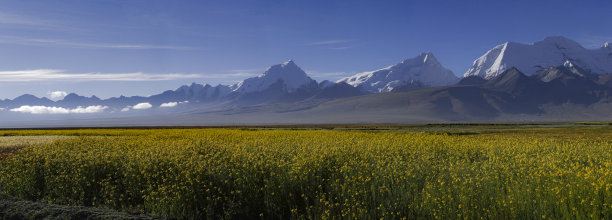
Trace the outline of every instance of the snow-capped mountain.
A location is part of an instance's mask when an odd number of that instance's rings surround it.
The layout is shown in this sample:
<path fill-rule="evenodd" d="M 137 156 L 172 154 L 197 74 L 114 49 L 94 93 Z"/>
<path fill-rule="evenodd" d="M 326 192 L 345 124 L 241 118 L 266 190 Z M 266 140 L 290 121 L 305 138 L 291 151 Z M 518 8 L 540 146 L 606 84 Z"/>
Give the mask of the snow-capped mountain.
<path fill-rule="evenodd" d="M 246 79 L 239 83 L 233 86 L 236 88 L 232 91 L 239 93 L 245 93 L 260 92 L 264 91 L 277 82 L 282 81 L 288 93 L 290 93 L 302 87 L 311 85 L 316 82 L 312 79 L 300 68 L 291 60 L 287 61 L 287 62 L 269 67 L 265 72 L 256 77 Z"/>
<path fill-rule="evenodd" d="M 409 114 L 417 118 L 440 118 L 446 120 L 487 120 L 504 115 L 543 115 L 550 109 L 554 110 L 552 118 L 557 117 L 555 112 L 564 111 L 569 115 L 581 112 L 580 108 L 595 106 L 594 117 L 612 117 L 601 105 L 612 106 L 612 45 L 605 43 L 600 49 L 586 49 L 574 41 L 561 37 L 550 37 L 530 45 L 509 42 L 496 47 L 475 61 L 473 66 L 460 81 L 452 72 L 441 65 L 432 53 L 425 53 L 397 64 L 378 70 L 360 73 L 334 82 L 325 80 L 319 83 L 311 78 L 291 60 L 268 68 L 259 76 L 246 79 L 235 85 L 216 85 L 193 83 L 149 96 L 116 97 L 101 99 L 95 96 L 87 97 L 71 93 L 62 99 L 55 101 L 26 94 L 13 99 L 0 100 L 0 120 L 31 120 L 35 116 L 47 120 L 49 114 L 54 114 L 52 120 L 79 118 L 115 118 L 146 117 L 157 120 L 158 116 L 170 115 L 179 116 L 184 119 L 209 123 L 209 119 L 226 117 L 227 121 L 219 119 L 221 123 L 235 123 L 234 114 L 247 119 L 251 115 L 258 117 L 262 115 L 274 119 L 278 114 L 288 118 L 295 117 L 306 120 L 310 117 L 320 117 L 331 123 L 339 116 L 355 119 L 364 114 L 374 122 L 387 116 L 394 121 L 400 117 Z M 203 119 L 202 115 L 209 115 L 208 119 Z"/>
<path fill-rule="evenodd" d="M 388 92 L 398 87 L 404 87 L 407 85 L 422 84 L 425 86 L 441 86 L 453 84 L 459 80 L 453 72 L 443 67 L 434 56 L 432 53 L 423 53 L 418 56 L 411 59 L 404 60 L 403 62 L 381 69 L 373 71 L 360 73 L 353 76 L 340 79 L 336 82 L 345 82 L 355 87 L 359 88 L 364 92 L 371 93 Z"/>
<path fill-rule="evenodd" d="M 586 49 L 576 42 L 564 37 L 556 36 L 558 37 L 548 37 L 541 41 L 530 44 L 524 44 L 512 42 L 507 42 L 497 46 L 487 52 L 482 56 L 474 61 L 472 66 L 464 75 L 464 77 L 473 76 L 479 76 L 486 79 L 490 79 L 498 75 L 511 67 L 515 67 L 520 71 L 528 75 L 532 75 L 548 67 L 562 65 L 567 61 L 584 69 L 591 72 L 601 74 L 612 73 L 612 49 L 609 43 L 605 43 L 601 48 L 592 50 Z"/>

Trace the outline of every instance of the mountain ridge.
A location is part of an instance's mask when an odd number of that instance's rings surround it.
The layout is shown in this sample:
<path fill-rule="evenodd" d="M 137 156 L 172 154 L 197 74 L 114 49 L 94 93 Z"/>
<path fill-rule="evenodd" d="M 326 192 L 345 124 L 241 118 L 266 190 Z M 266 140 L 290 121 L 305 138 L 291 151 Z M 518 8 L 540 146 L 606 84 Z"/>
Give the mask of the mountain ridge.
<path fill-rule="evenodd" d="M 612 56 L 609 56 L 609 46 L 605 43 L 600 49 L 587 49 L 583 47 L 578 43 L 570 39 L 560 36 L 546 37 L 545 39 L 531 44 L 526 44 L 511 42 L 507 42 L 496 46 L 474 61 L 471 67 L 464 73 L 463 77 L 472 76 L 479 76 L 488 79 L 492 78 L 509 68 L 514 67 L 528 75 L 532 75 L 541 70 L 551 66 L 558 66 L 568 61 L 580 66 L 589 71 L 600 74 L 605 74 L 612 73 Z"/>
<path fill-rule="evenodd" d="M 357 122 L 458 121 L 479 121 L 499 120 L 504 117 L 516 119 L 545 117 L 562 120 L 584 116 L 604 118 L 612 118 L 612 114 L 605 112 L 607 106 L 612 107 L 612 74 L 603 74 L 594 70 L 592 63 L 612 64 L 612 50 L 607 42 L 599 49 L 590 50 L 569 39 L 561 37 L 551 37 L 529 45 L 510 42 L 497 46 L 475 61 L 479 71 L 488 66 L 498 68 L 486 77 L 476 74 L 467 74 L 460 79 L 442 65 L 432 53 L 424 53 L 387 67 L 346 77 L 335 82 L 326 80 L 319 82 L 313 79 L 292 60 L 270 66 L 258 76 L 248 78 L 234 85 L 215 85 L 193 83 L 149 96 L 123 96 L 101 99 L 95 96 L 87 97 L 72 93 L 57 101 L 25 94 L 13 99 L 0 100 L 0 120 L 22 120 L 103 118 L 107 117 L 130 118 L 145 116 L 162 116 L 183 118 L 185 123 L 211 123 L 215 121 L 256 122 L 261 116 L 261 123 L 294 121 L 290 117 L 315 121 L 324 119 L 330 122 L 345 122 L 352 118 Z M 541 56 L 560 55 L 561 59 L 552 60 L 547 58 L 528 60 L 528 64 L 512 66 L 510 61 L 526 61 L 522 58 L 517 60 L 507 59 L 511 53 L 531 50 L 534 46 L 547 49 Z M 527 66 L 536 72 L 525 72 L 519 68 Z M 549 60 L 556 65 L 544 66 Z M 46 114 L 53 116 L 33 116 Z"/>
<path fill-rule="evenodd" d="M 414 82 L 419 82 L 425 86 L 441 86 L 455 83 L 458 79 L 453 72 L 443 67 L 431 52 L 427 53 L 422 53 L 416 57 L 404 60 L 402 62 L 380 69 L 372 71 L 359 73 L 352 76 L 346 77 L 339 80 L 336 82 L 345 82 L 355 87 L 359 88 L 366 93 L 371 93 L 390 92 L 396 87 L 406 86 Z"/>

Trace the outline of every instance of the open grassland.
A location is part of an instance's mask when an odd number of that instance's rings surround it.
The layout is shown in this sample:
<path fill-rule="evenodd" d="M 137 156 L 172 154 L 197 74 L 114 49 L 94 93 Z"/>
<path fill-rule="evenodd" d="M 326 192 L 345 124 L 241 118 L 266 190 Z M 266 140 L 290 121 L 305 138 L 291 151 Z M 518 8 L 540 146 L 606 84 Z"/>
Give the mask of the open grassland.
<path fill-rule="evenodd" d="M 74 136 L 19 149 L 0 161 L 0 192 L 30 200 L 42 200 L 56 204 L 103 207 L 134 213 L 146 213 L 168 217 L 194 219 L 209 218 L 357 218 L 361 219 L 384 218 L 407 218 L 456 219 L 460 218 L 545 219 L 573 218 L 578 219 L 612 219 L 612 128 L 608 124 L 584 124 L 569 125 L 451 125 L 393 126 L 275 127 L 216 129 L 119 129 L 0 131 L 0 136 L 46 136 L 53 135 Z"/>

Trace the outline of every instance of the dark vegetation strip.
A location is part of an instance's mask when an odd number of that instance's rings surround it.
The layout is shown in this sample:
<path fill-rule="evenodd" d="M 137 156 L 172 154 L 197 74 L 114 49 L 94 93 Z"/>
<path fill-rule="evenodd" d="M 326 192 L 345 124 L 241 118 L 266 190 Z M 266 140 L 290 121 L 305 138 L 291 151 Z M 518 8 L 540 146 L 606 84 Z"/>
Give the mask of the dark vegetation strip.
<path fill-rule="evenodd" d="M 12 154 L 16 153 L 19 150 L 25 148 L 25 146 L 12 146 L 8 147 L 0 147 L 0 160 L 1 160 L 7 157 Z"/>
<path fill-rule="evenodd" d="M 41 203 L 28 201 L 3 194 L 0 194 L 0 219 L 12 219 L 16 220 L 25 219 L 128 219 L 133 220 L 156 219 L 164 219 L 160 217 L 154 217 L 142 215 L 130 215 L 107 209 L 96 208 L 75 206 L 65 206 Z"/>
<path fill-rule="evenodd" d="M 140 130 L 153 129 L 204 129 L 208 128 L 243 129 L 314 129 L 318 130 L 333 129 L 377 129 L 384 130 L 407 129 L 430 128 L 485 128 L 489 129 L 493 128 L 524 127 L 538 127 L 542 126 L 547 127 L 599 126 L 612 125 L 612 122 L 501 122 L 479 123 L 459 123 L 423 123 L 411 124 L 399 123 L 395 124 L 393 123 L 379 124 L 375 123 L 367 124 L 298 124 L 244 125 L 214 125 L 192 126 L 126 126 L 92 127 L 42 127 L 20 128 L 0 128 L 0 131 L 38 130 L 78 130 L 131 129 Z"/>

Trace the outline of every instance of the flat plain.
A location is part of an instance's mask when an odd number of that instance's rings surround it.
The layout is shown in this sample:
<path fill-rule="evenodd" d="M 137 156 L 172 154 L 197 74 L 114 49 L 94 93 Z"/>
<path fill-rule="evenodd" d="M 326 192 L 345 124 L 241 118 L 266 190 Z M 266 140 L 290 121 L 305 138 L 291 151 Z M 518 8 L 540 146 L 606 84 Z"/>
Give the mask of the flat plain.
<path fill-rule="evenodd" d="M 612 219 L 612 126 L 608 123 L 549 123 L 545 124 L 463 124 L 266 126 L 199 128 L 77 129 L 45 130 L 0 130 L 0 192 L 7 197 L 70 207 L 95 207 L 164 218 L 193 219 L 255 218 L 272 219 L 334 218 L 385 219 L 473 219 L 477 218 L 498 219 Z"/>

